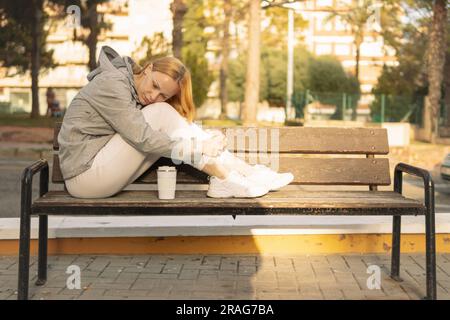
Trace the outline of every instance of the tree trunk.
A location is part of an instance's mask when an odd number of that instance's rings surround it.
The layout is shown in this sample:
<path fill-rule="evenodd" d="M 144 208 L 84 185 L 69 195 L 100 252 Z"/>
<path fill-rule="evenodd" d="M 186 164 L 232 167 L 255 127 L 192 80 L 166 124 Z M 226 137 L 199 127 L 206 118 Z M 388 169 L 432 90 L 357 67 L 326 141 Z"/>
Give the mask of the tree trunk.
<path fill-rule="evenodd" d="M 229 44 L 230 36 L 229 31 L 231 16 L 231 11 L 232 9 L 231 4 L 231 0 L 224 0 L 224 12 L 225 16 L 223 26 L 222 49 L 222 56 L 220 70 L 220 92 L 221 108 L 221 112 L 220 119 L 227 119 L 227 105 L 228 101 L 227 86 L 228 70 L 229 48 Z"/>
<path fill-rule="evenodd" d="M 434 143 L 437 136 L 439 115 L 441 95 L 443 80 L 443 73 L 445 61 L 446 45 L 446 29 L 447 15 L 446 0 L 435 0 L 433 7 L 433 18 L 428 47 L 428 78 L 429 86 L 427 100 L 428 103 L 425 104 L 424 121 L 426 141 Z"/>
<path fill-rule="evenodd" d="M 42 25 L 42 20 L 43 0 L 32 0 L 33 13 L 32 22 L 33 23 L 32 30 L 32 37 L 31 60 L 31 81 L 32 99 L 32 103 L 31 118 L 36 118 L 40 116 L 39 99 L 39 77 L 40 65 L 41 55 L 40 57 L 41 49 Z"/>
<path fill-rule="evenodd" d="M 182 31 L 183 19 L 187 11 L 187 7 L 183 1 L 184 0 L 173 0 L 170 6 L 171 11 L 173 16 L 172 47 L 173 54 L 176 58 L 181 59 L 181 52 L 183 45 L 183 35 Z"/>
<path fill-rule="evenodd" d="M 248 33 L 248 40 L 249 44 L 248 48 L 247 65 L 245 89 L 245 96 L 242 114 L 243 125 L 252 125 L 256 124 L 257 117 L 257 105 L 259 101 L 260 52 L 260 0 L 249 0 L 249 10 Z"/>
<path fill-rule="evenodd" d="M 359 83 L 359 72 L 360 54 L 360 49 L 362 41 L 363 40 L 357 40 L 355 43 L 356 48 L 355 69 L 355 76 Z M 353 107 L 352 105 L 352 114 L 351 118 L 353 122 L 354 121 L 357 119 L 357 110 L 358 106 L 357 104 Z"/>
<path fill-rule="evenodd" d="M 94 70 L 97 66 L 96 55 L 98 39 L 99 32 L 98 21 L 97 2 L 93 1 L 89 3 L 88 11 L 89 27 L 90 31 L 89 35 L 86 40 L 86 44 L 89 50 L 89 59 L 88 66 L 90 71 Z"/>
<path fill-rule="evenodd" d="M 444 74 L 446 75 L 444 81 L 444 89 L 445 97 L 444 101 L 446 110 L 446 123 L 445 123 L 447 127 L 450 127 L 450 53 L 447 52 L 446 56 L 446 60 L 444 70 Z"/>

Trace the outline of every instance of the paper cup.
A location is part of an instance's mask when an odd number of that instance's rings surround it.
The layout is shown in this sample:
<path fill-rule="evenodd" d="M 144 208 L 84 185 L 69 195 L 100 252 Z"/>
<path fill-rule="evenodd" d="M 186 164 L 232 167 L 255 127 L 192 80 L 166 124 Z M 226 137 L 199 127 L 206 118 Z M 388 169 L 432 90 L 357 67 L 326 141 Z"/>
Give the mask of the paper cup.
<path fill-rule="evenodd" d="M 168 166 L 160 166 L 157 171 L 157 177 L 158 195 L 159 199 L 175 199 L 176 183 L 176 168 Z"/>

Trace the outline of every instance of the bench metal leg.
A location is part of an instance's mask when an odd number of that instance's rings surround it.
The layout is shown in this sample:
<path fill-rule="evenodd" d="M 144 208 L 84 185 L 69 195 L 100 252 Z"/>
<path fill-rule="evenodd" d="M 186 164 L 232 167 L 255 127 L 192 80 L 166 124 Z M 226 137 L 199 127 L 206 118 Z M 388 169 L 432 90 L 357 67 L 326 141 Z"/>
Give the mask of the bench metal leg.
<path fill-rule="evenodd" d="M 391 263 L 391 278 L 396 281 L 402 281 L 399 275 L 400 269 L 400 250 L 401 244 L 400 246 L 401 236 L 401 215 L 394 215 L 393 218 L 392 244 Z M 403 178 L 401 173 L 397 172 L 394 176 L 394 191 L 402 194 L 402 186 Z"/>
<path fill-rule="evenodd" d="M 434 192 L 434 185 L 431 183 L 429 187 L 430 188 L 429 192 L 425 194 L 425 202 L 427 209 L 425 220 L 426 234 L 426 280 L 427 294 L 426 299 L 434 300 L 437 298 L 436 275 L 436 256 L 435 233 L 435 215 Z"/>
<path fill-rule="evenodd" d="M 32 195 L 32 184 L 34 175 L 39 172 L 40 174 L 39 195 L 42 196 L 48 192 L 49 176 L 49 172 L 48 161 L 41 159 L 24 169 L 21 178 L 21 191 L 20 224 L 19 256 L 18 279 L 18 300 L 24 300 L 28 299 L 29 283 L 30 242 L 31 215 Z M 40 233 L 46 237 L 47 220 L 45 217 L 42 221 L 40 218 L 40 229 Z M 46 246 L 39 245 L 39 251 L 46 252 Z M 40 243 L 41 245 L 41 238 L 44 239 L 44 237 L 40 237 Z M 43 260 L 40 259 L 41 264 Z"/>
<path fill-rule="evenodd" d="M 400 269 L 400 251 L 401 229 L 401 216 L 393 216 L 393 221 L 392 242 L 391 265 L 391 278 L 396 281 L 402 281 L 399 275 Z"/>
<path fill-rule="evenodd" d="M 38 278 L 35 284 L 40 286 L 45 284 L 47 279 L 47 255 L 48 233 L 48 215 L 43 215 L 39 217 L 39 234 L 38 269 Z"/>
<path fill-rule="evenodd" d="M 18 300 L 28 300 L 29 276 L 30 247 L 30 233 L 31 217 L 30 213 L 31 201 L 31 193 L 28 187 L 22 190 L 21 199 L 20 236 L 19 248 L 18 287 Z"/>

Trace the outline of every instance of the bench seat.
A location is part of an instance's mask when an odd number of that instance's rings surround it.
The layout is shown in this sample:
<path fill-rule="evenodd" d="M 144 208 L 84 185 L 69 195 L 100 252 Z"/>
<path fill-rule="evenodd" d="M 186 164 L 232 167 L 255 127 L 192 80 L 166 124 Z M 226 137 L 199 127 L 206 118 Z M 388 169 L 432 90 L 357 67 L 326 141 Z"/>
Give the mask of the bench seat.
<path fill-rule="evenodd" d="M 249 215 L 296 214 L 329 215 L 424 215 L 427 208 L 419 201 L 406 198 L 397 192 L 389 191 L 325 191 L 283 190 L 268 193 L 264 197 L 247 199 L 237 198 L 220 199 L 206 197 L 206 191 L 177 191 L 175 200 L 159 200 L 156 191 L 129 190 L 131 191 L 122 191 L 113 197 L 100 199 L 88 199 L 74 198 L 65 191 L 50 191 L 41 197 L 35 200 L 32 206 L 32 214 L 53 214 L 64 215 L 81 214 L 103 215 L 107 214 L 122 215 L 175 215 L 186 214 L 221 215 Z"/>

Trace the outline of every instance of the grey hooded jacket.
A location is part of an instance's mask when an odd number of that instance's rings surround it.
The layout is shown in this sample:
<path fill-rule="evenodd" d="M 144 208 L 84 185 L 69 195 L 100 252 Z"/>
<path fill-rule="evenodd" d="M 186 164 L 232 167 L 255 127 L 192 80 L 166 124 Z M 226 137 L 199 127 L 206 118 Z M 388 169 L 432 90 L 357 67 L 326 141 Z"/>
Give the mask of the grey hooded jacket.
<path fill-rule="evenodd" d="M 153 130 L 146 121 L 141 111 L 143 106 L 139 102 L 133 76 L 132 67 L 134 63 L 130 57 L 122 57 L 110 47 L 104 46 L 101 50 L 98 67 L 86 76 L 90 82 L 82 88 L 71 102 L 64 116 L 62 126 L 57 139 L 60 147 L 59 156 L 61 170 L 64 180 L 69 179 L 80 174 L 90 168 L 95 156 L 100 150 L 112 137 L 115 133 L 119 133 L 125 141 L 140 151 L 146 153 L 156 153 L 170 158 L 172 149 L 177 142 L 170 139 L 168 135 L 162 132 Z"/>

